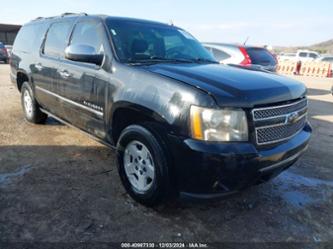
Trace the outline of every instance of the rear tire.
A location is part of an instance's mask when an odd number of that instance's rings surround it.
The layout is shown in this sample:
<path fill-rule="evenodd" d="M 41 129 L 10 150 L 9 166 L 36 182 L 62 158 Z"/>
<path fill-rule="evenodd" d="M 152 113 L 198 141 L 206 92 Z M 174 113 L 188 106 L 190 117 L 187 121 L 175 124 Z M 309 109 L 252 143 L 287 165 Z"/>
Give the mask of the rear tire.
<path fill-rule="evenodd" d="M 166 198 L 170 192 L 170 184 L 167 155 L 159 138 L 153 134 L 150 130 L 152 130 L 140 125 L 130 125 L 122 131 L 117 144 L 118 166 L 118 171 L 124 187 L 132 198 L 142 204 L 148 206 L 154 206 L 166 201 Z"/>
<path fill-rule="evenodd" d="M 34 96 L 31 86 L 28 82 L 24 82 L 21 88 L 21 102 L 23 110 L 25 117 L 26 120 L 32 123 L 37 124 L 45 123 L 46 119 L 47 119 L 47 115 L 41 111 L 39 106 Z"/>

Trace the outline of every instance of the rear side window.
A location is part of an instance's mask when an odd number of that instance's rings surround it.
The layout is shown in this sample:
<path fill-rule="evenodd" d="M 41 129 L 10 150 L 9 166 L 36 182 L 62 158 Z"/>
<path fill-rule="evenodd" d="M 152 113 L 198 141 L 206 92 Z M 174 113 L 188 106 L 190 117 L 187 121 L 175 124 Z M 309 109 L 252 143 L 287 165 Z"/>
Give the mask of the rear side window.
<path fill-rule="evenodd" d="M 16 38 L 13 46 L 13 50 L 18 51 L 30 53 L 35 52 L 39 52 L 47 27 L 47 24 L 43 23 L 39 23 L 35 24 L 32 24 L 24 26 L 21 28 Z"/>
<path fill-rule="evenodd" d="M 252 64 L 267 65 L 275 65 L 276 63 L 276 61 L 273 55 L 267 50 L 263 48 L 246 48 L 247 52 L 250 57 Z"/>
<path fill-rule="evenodd" d="M 84 21 L 86 22 L 81 22 L 77 24 L 76 25 L 72 35 L 71 41 L 71 45 L 88 45 L 95 48 L 96 53 L 103 53 L 104 50 L 102 37 L 103 27 L 102 23 L 93 21 Z"/>
<path fill-rule="evenodd" d="M 231 57 L 231 56 L 223 51 L 213 48 L 211 48 L 211 50 L 214 56 L 217 61 L 222 61 Z"/>
<path fill-rule="evenodd" d="M 73 23 L 67 22 L 60 22 L 52 24 L 47 34 L 47 36 L 45 42 L 43 53 L 46 55 L 54 57 L 64 57 L 64 51 L 67 45 L 68 37 L 71 30 L 72 24 Z"/>

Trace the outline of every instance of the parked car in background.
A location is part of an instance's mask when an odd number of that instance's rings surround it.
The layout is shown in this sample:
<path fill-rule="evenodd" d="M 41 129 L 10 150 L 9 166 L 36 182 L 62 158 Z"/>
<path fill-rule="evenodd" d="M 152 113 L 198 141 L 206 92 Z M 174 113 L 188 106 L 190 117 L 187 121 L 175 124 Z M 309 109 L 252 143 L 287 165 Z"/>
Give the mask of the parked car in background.
<path fill-rule="evenodd" d="M 296 53 L 283 53 L 283 52 L 279 54 L 278 57 L 278 61 L 294 61 L 296 57 Z"/>
<path fill-rule="evenodd" d="M 333 55 L 324 55 L 320 56 L 317 60 L 317 61 L 328 62 L 332 64 L 333 64 Z"/>
<path fill-rule="evenodd" d="M 9 59 L 7 50 L 4 44 L 0 42 L 0 61 L 4 62 L 6 64 L 8 63 Z"/>
<path fill-rule="evenodd" d="M 5 47 L 7 50 L 8 57 L 10 58 L 11 56 L 12 47 L 14 46 L 11 45 L 5 45 Z"/>
<path fill-rule="evenodd" d="M 281 61 L 300 61 L 302 62 L 313 61 L 319 58 L 320 56 L 320 54 L 314 51 L 308 50 L 299 50 L 295 53 L 282 53 L 278 56 L 278 60 Z"/>
<path fill-rule="evenodd" d="M 209 50 L 220 63 L 227 64 L 241 65 L 246 66 L 250 66 L 253 68 L 275 72 L 277 68 L 277 61 L 273 54 L 263 47 L 247 46 L 234 44 L 214 43 L 203 43 L 204 47 Z"/>
<path fill-rule="evenodd" d="M 306 61 L 313 61 L 320 57 L 320 54 L 314 51 L 306 50 L 298 50 L 296 54 L 296 60 L 299 61 L 305 62 Z"/>

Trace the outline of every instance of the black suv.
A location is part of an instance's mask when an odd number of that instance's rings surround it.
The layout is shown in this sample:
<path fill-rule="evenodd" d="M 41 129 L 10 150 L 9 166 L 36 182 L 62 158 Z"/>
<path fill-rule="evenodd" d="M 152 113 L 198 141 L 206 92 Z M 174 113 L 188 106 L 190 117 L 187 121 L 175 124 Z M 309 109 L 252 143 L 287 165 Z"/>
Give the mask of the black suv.
<path fill-rule="evenodd" d="M 11 78 L 21 93 L 22 105 L 26 119 L 33 123 L 43 123 L 48 116 L 78 128 L 105 144 L 117 150 L 119 175 L 128 193 L 136 200 L 147 205 L 153 205 L 180 193 L 188 197 L 207 198 L 216 197 L 235 192 L 251 185 L 266 181 L 292 165 L 306 148 L 311 134 L 311 129 L 307 121 L 307 103 L 305 86 L 298 82 L 275 74 L 237 68 L 218 64 L 207 50 L 190 34 L 179 27 L 150 21 L 118 17 L 65 14 L 59 17 L 39 18 L 23 26 L 16 38 L 12 53 Z"/>

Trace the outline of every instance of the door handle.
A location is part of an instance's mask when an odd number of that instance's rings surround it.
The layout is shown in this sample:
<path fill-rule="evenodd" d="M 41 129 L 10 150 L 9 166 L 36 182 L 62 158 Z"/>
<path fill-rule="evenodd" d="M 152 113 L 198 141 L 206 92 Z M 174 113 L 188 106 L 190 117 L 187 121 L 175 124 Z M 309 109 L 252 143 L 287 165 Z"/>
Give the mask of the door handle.
<path fill-rule="evenodd" d="M 60 77 L 66 78 L 70 77 L 71 74 L 67 71 L 65 70 L 63 70 L 58 73 L 62 76 Z"/>
<path fill-rule="evenodd" d="M 35 65 L 35 68 L 39 71 L 41 71 L 43 68 L 42 64 L 39 63 Z"/>

